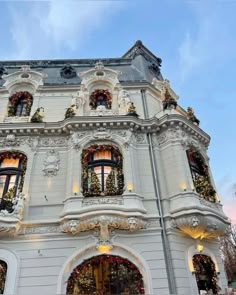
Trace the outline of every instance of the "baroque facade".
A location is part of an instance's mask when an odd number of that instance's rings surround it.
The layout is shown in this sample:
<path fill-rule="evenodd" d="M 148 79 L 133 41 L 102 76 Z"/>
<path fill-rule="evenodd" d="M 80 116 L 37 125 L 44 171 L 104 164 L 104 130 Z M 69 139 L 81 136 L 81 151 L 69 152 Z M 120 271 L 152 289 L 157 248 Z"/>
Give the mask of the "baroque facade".
<path fill-rule="evenodd" d="M 5 61 L 0 63 L 0 218 L 0 294 L 101 294 L 105 295 L 126 294 L 197 294 L 202 290 L 210 290 L 214 293 L 226 286 L 226 279 L 216 238 L 225 233 L 228 223 L 214 185 L 207 154 L 210 138 L 199 126 L 199 122 L 191 108 L 184 110 L 178 104 L 178 97 L 167 80 L 162 77 L 160 70 L 161 60 L 148 50 L 141 42 L 137 42 L 123 57 L 98 60 Z"/>

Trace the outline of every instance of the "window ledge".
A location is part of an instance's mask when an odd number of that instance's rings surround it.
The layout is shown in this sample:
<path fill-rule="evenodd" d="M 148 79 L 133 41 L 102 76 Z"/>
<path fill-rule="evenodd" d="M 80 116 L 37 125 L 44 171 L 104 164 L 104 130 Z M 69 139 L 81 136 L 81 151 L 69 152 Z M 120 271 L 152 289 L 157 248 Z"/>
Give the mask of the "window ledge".
<path fill-rule="evenodd" d="M 64 202 L 64 208 L 62 213 L 59 217 L 67 217 L 73 215 L 92 215 L 107 212 L 113 212 L 114 214 L 124 212 L 126 215 L 130 213 L 139 215 L 146 214 L 146 210 L 143 205 L 143 198 L 135 193 L 127 193 L 121 196 L 109 196 L 85 198 L 81 195 L 73 196 L 67 198 Z"/>
<path fill-rule="evenodd" d="M 28 116 L 19 116 L 21 117 L 16 116 L 14 117 L 5 117 L 4 122 L 5 123 L 22 123 L 29 122 L 30 117 Z"/>

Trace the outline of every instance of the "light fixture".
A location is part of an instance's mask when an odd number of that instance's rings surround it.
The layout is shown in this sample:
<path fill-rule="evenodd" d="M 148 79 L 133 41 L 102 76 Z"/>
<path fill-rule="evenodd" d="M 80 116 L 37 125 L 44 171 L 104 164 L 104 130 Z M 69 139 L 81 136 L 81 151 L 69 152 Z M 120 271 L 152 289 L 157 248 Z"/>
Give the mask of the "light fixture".
<path fill-rule="evenodd" d="M 74 183 L 72 189 L 72 191 L 75 197 L 77 194 L 78 196 L 79 188 L 77 183 Z"/>
<path fill-rule="evenodd" d="M 130 182 L 127 186 L 127 190 L 130 192 L 132 192 L 133 188 L 133 186 Z"/>
<path fill-rule="evenodd" d="M 182 182 L 180 184 L 180 188 L 184 191 L 188 190 L 186 188 L 186 183 Z"/>
<path fill-rule="evenodd" d="M 198 243 L 196 247 L 197 251 L 200 253 L 203 251 L 204 247 L 202 244 Z"/>
<path fill-rule="evenodd" d="M 111 241 L 99 241 L 97 245 L 96 246 L 97 251 L 101 253 L 109 253 L 112 249 L 113 247 L 111 243 L 109 242 Z"/>

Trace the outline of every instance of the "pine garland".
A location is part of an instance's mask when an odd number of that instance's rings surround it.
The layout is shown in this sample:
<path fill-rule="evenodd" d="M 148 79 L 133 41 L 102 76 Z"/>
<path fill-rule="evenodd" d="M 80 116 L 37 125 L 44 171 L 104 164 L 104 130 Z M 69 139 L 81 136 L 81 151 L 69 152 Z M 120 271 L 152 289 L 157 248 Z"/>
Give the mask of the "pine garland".
<path fill-rule="evenodd" d="M 102 89 L 95 89 L 97 90 L 93 91 L 91 95 L 90 94 L 89 105 L 93 111 L 94 110 L 97 108 L 97 104 L 99 100 L 105 100 L 105 105 L 107 109 L 111 109 L 112 103 L 112 97 L 110 93 L 106 88 L 106 90 Z"/>
<path fill-rule="evenodd" d="M 8 113 L 8 117 L 12 117 L 16 115 L 16 111 L 18 102 L 21 100 L 26 104 L 26 116 L 28 116 L 30 115 L 31 107 L 33 102 L 33 98 L 31 94 L 29 92 L 25 91 L 21 91 L 14 94 L 9 98 Z"/>
<path fill-rule="evenodd" d="M 122 195 L 124 187 L 124 181 L 122 161 L 122 156 L 119 150 L 116 146 L 112 145 L 101 145 L 95 144 L 86 149 L 82 150 L 82 164 L 83 168 L 82 177 L 83 195 L 86 197 L 100 196 L 101 194 L 110 195 Z M 117 171 L 115 176 L 115 171 L 112 172 L 117 181 L 117 186 L 113 185 L 112 175 L 108 176 L 106 182 L 106 190 L 102 193 L 100 189 L 100 182 L 99 185 L 99 191 L 95 186 L 95 181 L 97 184 L 97 180 L 95 180 L 95 175 L 93 175 L 94 172 L 89 175 L 88 166 L 89 156 L 96 152 L 100 151 L 104 151 L 106 150 L 110 151 L 115 156 L 117 165 L 112 169 Z M 93 185 L 91 191 L 91 185 L 89 189 L 89 180 L 90 178 Z M 114 183 L 116 182 L 114 179 Z"/>

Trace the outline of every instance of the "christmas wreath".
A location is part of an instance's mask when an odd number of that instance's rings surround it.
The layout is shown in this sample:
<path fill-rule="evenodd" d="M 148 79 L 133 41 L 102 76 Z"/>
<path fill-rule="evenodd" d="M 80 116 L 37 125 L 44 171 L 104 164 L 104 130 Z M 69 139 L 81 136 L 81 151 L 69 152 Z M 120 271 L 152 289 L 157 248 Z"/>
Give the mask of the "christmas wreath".
<path fill-rule="evenodd" d="M 89 104 L 92 110 L 95 110 L 99 104 L 99 102 L 104 101 L 105 105 L 105 106 L 107 109 L 111 109 L 112 101 L 112 97 L 109 91 L 108 90 L 100 89 L 96 89 L 95 92 L 94 90 L 90 96 Z"/>
<path fill-rule="evenodd" d="M 31 107 L 33 102 L 33 98 L 31 94 L 29 92 L 25 91 L 21 91 L 14 94 L 9 98 L 8 113 L 8 117 L 12 117 L 16 115 L 16 112 L 17 106 L 20 100 L 22 100 L 26 105 L 26 116 L 29 116 L 30 114 Z"/>

